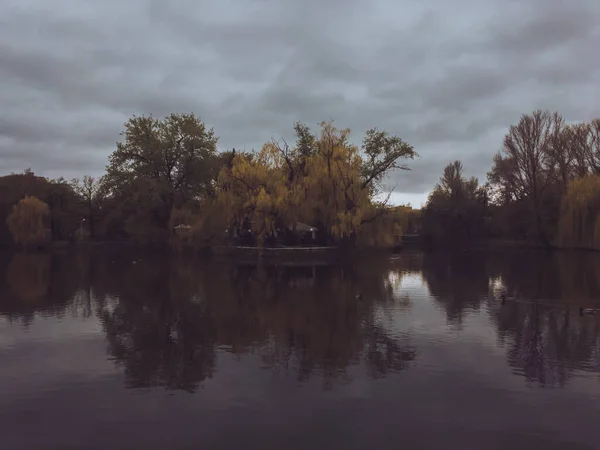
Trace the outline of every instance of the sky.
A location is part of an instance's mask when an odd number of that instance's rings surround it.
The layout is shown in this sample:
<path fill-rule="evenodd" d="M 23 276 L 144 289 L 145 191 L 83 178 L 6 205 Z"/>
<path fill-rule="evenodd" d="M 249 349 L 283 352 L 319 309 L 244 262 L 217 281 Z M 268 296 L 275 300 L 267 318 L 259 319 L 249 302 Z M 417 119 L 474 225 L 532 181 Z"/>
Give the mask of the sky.
<path fill-rule="evenodd" d="M 508 129 L 523 114 L 540 108 L 561 112 L 568 122 L 588 121 L 600 115 L 600 1 L 596 0 L 381 0 L 219 0 L 124 0 L 1 0 L 0 5 L 0 175 L 31 168 L 37 175 L 71 178 L 86 174 L 101 176 L 125 122 L 132 115 L 194 112 L 219 135 L 219 149 L 258 149 L 270 138 L 292 140 L 294 121 L 304 122 L 316 131 L 320 121 L 333 119 L 338 127 L 352 129 L 352 141 L 359 145 L 366 130 L 376 126 L 402 138 L 414 147 L 420 157 L 410 162 L 411 171 L 397 171 L 386 179 L 386 190 L 393 190 L 392 202 L 420 206 L 448 163 L 460 158 L 468 176 L 475 175 L 483 181 Z"/>

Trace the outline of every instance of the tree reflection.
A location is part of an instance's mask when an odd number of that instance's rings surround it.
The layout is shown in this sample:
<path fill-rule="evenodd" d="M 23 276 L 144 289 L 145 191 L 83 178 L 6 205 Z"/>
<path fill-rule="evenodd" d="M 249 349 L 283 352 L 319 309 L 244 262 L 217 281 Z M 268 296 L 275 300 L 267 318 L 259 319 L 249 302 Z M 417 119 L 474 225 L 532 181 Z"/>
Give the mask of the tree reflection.
<path fill-rule="evenodd" d="M 217 333 L 213 321 L 205 312 L 205 304 L 194 291 L 193 272 L 190 277 L 181 276 L 180 270 L 171 270 L 171 262 L 167 259 L 131 259 L 111 256 L 111 258 L 98 259 L 98 264 L 92 281 L 95 295 L 98 299 L 98 316 L 106 333 L 109 353 L 124 370 L 128 386 L 135 388 L 162 386 L 171 389 L 194 391 L 199 383 L 213 374 L 216 360 L 215 345 Z"/>
<path fill-rule="evenodd" d="M 399 371 L 405 369 L 411 361 L 415 360 L 416 352 L 412 347 L 404 347 L 396 340 L 391 338 L 385 330 L 379 326 L 371 326 L 366 341 L 366 365 L 369 375 L 373 378 L 381 378 L 387 375 L 389 371 Z"/>
<path fill-rule="evenodd" d="M 564 386 L 576 369 L 600 371 L 600 321 L 591 317 L 578 317 L 578 307 L 584 305 L 591 306 L 600 296 L 600 255 L 576 253 L 551 253 L 532 251 L 499 251 L 494 253 L 474 252 L 461 252 L 457 254 L 425 254 L 423 258 L 422 274 L 433 298 L 444 310 L 448 323 L 462 326 L 466 313 L 487 309 L 496 328 L 500 345 L 507 347 L 507 361 L 517 374 L 524 376 L 527 380 L 545 386 Z M 499 297 L 501 291 L 508 292 L 511 299 L 502 304 Z M 501 290 L 489 290 L 493 281 L 501 281 Z"/>
<path fill-rule="evenodd" d="M 6 275 L 8 285 L 14 294 L 26 303 L 30 302 L 43 301 L 48 293 L 50 282 L 51 256 L 48 254 L 35 254 L 21 253 L 14 256 L 8 268 Z"/>
<path fill-rule="evenodd" d="M 518 303 L 512 303 L 504 306 L 502 310 L 494 312 L 500 338 L 508 348 L 507 354 L 509 365 L 528 380 L 546 386 L 564 386 L 574 371 L 576 369 L 597 370 L 599 339 L 598 321 L 589 321 L 573 314 L 573 312 L 553 305 Z M 595 369 L 591 365 L 596 365 Z"/>
<path fill-rule="evenodd" d="M 19 321 L 25 325 L 31 324 L 36 314 L 59 316 L 63 315 L 72 302 L 78 287 L 78 281 L 76 277 L 70 277 L 69 273 L 73 267 L 73 260 L 61 255 L 54 255 L 42 253 L 17 253 L 7 262 L 4 258 L 0 263 L 0 267 L 4 268 L 4 283 L 0 285 L 0 315 L 11 321 Z"/>
<path fill-rule="evenodd" d="M 500 272 L 508 290 L 518 293 L 516 299 L 501 306 L 496 303 L 490 309 L 491 319 L 496 325 L 500 342 L 508 347 L 507 356 L 509 365 L 529 381 L 545 386 L 564 386 L 577 369 L 599 371 L 600 323 L 594 318 L 578 316 L 578 306 L 589 303 L 599 291 L 600 285 L 576 285 L 572 280 L 590 279 L 590 273 L 598 273 L 600 259 L 582 255 L 577 256 L 578 264 L 574 264 L 573 254 L 543 255 L 532 253 L 524 253 L 518 259 L 508 257 L 503 261 L 504 267 Z"/>
<path fill-rule="evenodd" d="M 99 320 L 105 333 L 109 356 L 123 369 L 129 388 L 162 387 L 192 392 L 217 371 L 219 357 L 257 355 L 266 371 L 291 373 L 300 383 L 316 378 L 327 389 L 351 379 L 355 366 L 365 370 L 368 377 L 380 378 L 409 367 L 417 355 L 409 335 L 384 324 L 396 314 L 411 309 L 411 297 L 398 290 L 405 273 L 420 272 L 434 303 L 442 309 L 449 324 L 465 327 L 470 314 L 489 319 L 498 336 L 498 345 L 506 349 L 507 362 L 516 374 L 544 386 L 564 386 L 577 370 L 600 371 L 600 321 L 594 317 L 579 317 L 578 306 L 590 306 L 600 290 L 600 255 L 590 256 L 528 252 L 468 253 L 453 255 L 407 253 L 392 259 L 377 256 L 335 265 L 233 264 L 206 262 L 193 257 L 117 252 L 15 255 L 10 261 L 0 260 L 5 282 L 0 287 L 0 315 L 27 324 L 38 315 L 64 316 L 67 312 Z M 491 283 L 517 297 L 503 304 L 490 288 Z"/>
<path fill-rule="evenodd" d="M 98 260 L 93 281 L 95 295 L 98 299 L 98 313 L 107 336 L 109 354 L 124 368 L 128 385 L 135 387 L 161 386 L 192 391 L 204 380 L 214 375 L 218 348 L 239 357 L 251 352 L 259 354 L 265 368 L 275 371 L 292 371 L 301 383 L 317 375 L 326 389 L 348 378 L 347 368 L 364 360 L 371 376 L 383 376 L 389 372 L 404 369 L 416 354 L 406 342 L 401 343 L 373 320 L 375 305 L 383 308 L 394 303 L 394 291 L 389 275 L 389 262 L 381 258 L 368 262 L 365 267 L 348 264 L 344 266 L 314 266 L 205 264 L 191 258 L 136 258 L 132 260 Z"/>
<path fill-rule="evenodd" d="M 488 279 L 486 275 L 486 260 L 483 254 L 459 252 L 461 253 L 426 254 L 423 258 L 422 272 L 423 278 L 432 296 L 444 309 L 449 323 L 461 325 L 465 310 L 478 310 L 488 291 Z"/>

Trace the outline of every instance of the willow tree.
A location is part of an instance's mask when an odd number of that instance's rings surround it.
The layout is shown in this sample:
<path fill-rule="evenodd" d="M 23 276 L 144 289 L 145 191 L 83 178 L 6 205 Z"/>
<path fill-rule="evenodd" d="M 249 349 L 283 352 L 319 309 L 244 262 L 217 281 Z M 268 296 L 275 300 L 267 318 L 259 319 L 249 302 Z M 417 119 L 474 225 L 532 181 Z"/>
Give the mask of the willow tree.
<path fill-rule="evenodd" d="M 572 180 L 568 185 L 566 193 L 562 199 L 559 226 L 559 245 L 566 247 L 570 247 L 594 249 L 600 249 L 600 175 L 589 175 Z"/>
<path fill-rule="evenodd" d="M 313 135 L 305 125 L 296 124 L 297 143 L 295 152 L 290 152 L 302 161 L 296 165 L 304 170 L 294 172 L 294 184 L 290 189 L 294 194 L 294 211 L 299 211 L 300 219 L 317 225 L 334 241 L 342 241 L 355 240 L 360 229 L 365 236 L 367 229 L 374 230 L 378 227 L 362 227 L 381 218 L 385 215 L 390 215 L 388 222 L 395 222 L 395 216 L 385 201 L 376 201 L 375 197 L 383 188 L 383 181 L 394 169 L 409 170 L 405 161 L 418 156 L 411 146 L 398 137 L 376 128 L 367 131 L 360 148 L 350 142 L 350 129 L 337 129 L 330 120 L 320 123 L 320 135 Z M 287 167 L 294 167 L 289 162 L 291 158 L 286 157 Z M 362 242 L 369 242 L 373 240 L 363 236 Z M 281 152 L 285 155 L 289 155 L 287 148 Z"/>
<path fill-rule="evenodd" d="M 7 219 L 7 225 L 15 243 L 19 244 L 25 247 L 38 245 L 47 239 L 47 223 L 49 216 L 49 208 L 47 204 L 35 197 L 26 196 L 14 206 L 10 214 Z"/>
<path fill-rule="evenodd" d="M 356 235 L 356 246 L 364 248 L 392 248 L 398 246 L 401 242 L 402 237 L 411 227 L 411 220 L 416 214 L 415 210 L 407 206 L 399 206 L 395 207 L 386 207 L 385 213 L 378 215 L 376 220 L 362 223 Z"/>
<path fill-rule="evenodd" d="M 289 192 L 286 188 L 286 173 L 283 167 L 284 163 L 280 153 L 270 144 L 265 144 L 257 154 L 251 156 L 243 153 L 235 154 L 228 166 L 222 169 L 218 179 L 219 190 L 217 200 L 220 214 L 224 215 L 226 223 L 230 224 L 233 230 L 248 226 L 259 239 L 260 245 L 267 236 L 275 235 L 277 219 L 284 220 L 286 214 L 289 210 Z"/>
<path fill-rule="evenodd" d="M 370 210 L 371 204 L 369 192 L 365 187 L 361 174 L 363 163 L 358 147 L 349 143 L 350 129 L 339 130 L 330 122 L 322 122 L 321 127 L 321 133 L 316 143 L 318 151 L 308 159 L 308 176 L 302 180 L 302 188 L 306 193 L 306 201 L 302 203 L 302 215 L 308 220 L 321 226 L 335 240 L 347 240 L 355 234 Z"/>
<path fill-rule="evenodd" d="M 221 172 L 218 184 L 219 188 L 218 198 L 222 213 L 227 215 L 227 221 L 238 227 L 249 226 L 261 243 L 267 237 L 275 234 L 278 227 L 294 227 L 297 222 L 305 222 L 314 225 L 325 234 L 329 242 L 349 244 L 355 241 L 362 226 L 373 222 L 391 211 L 383 202 L 375 202 L 374 197 L 383 178 L 394 168 L 407 168 L 398 162 L 403 158 L 413 158 L 416 154 L 413 149 L 400 139 L 378 130 L 368 131 L 362 149 L 349 142 L 350 129 L 336 129 L 332 122 L 321 122 L 320 135 L 313 135 L 307 127 L 299 123 L 295 125 L 297 140 L 295 146 L 281 145 L 274 141 L 265 144 L 257 155 L 237 154 Z"/>

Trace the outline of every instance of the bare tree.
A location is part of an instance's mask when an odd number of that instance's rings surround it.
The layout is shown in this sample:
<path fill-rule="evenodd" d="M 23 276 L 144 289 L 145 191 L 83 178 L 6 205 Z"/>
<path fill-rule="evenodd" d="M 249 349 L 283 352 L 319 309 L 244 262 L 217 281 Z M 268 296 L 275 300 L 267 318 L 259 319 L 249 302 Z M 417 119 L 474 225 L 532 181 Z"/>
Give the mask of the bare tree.
<path fill-rule="evenodd" d="M 71 186 L 79 197 L 86 210 L 86 216 L 85 218 L 88 223 L 91 237 L 94 235 L 94 212 L 100 189 L 100 179 L 97 179 L 88 175 L 84 175 L 83 179 L 74 178 L 71 182 Z"/>
<path fill-rule="evenodd" d="M 554 175 L 554 179 L 560 186 L 562 191 L 566 190 L 567 184 L 574 174 L 573 172 L 575 160 L 574 149 L 570 141 L 571 135 L 563 117 L 559 113 L 555 112 L 551 118 L 551 127 L 546 147 L 546 151 L 548 158 L 547 162 L 550 173 Z"/>
<path fill-rule="evenodd" d="M 504 201 L 525 200 L 531 201 L 538 235 L 543 244 L 549 245 L 549 239 L 542 220 L 542 198 L 553 181 L 551 169 L 552 162 L 547 149 L 551 146 L 553 136 L 560 136 L 554 129 L 563 127 L 564 121 L 556 114 L 554 115 L 546 111 L 536 110 L 530 115 L 522 115 L 517 125 L 510 126 L 508 134 L 504 138 L 503 149 L 495 156 L 493 168 L 488 175 L 489 181 L 498 187 Z"/>
<path fill-rule="evenodd" d="M 600 118 L 597 118 L 588 123 L 582 123 L 571 126 L 569 132 L 569 139 L 573 154 L 575 165 L 575 173 L 580 176 L 590 173 L 600 174 Z"/>

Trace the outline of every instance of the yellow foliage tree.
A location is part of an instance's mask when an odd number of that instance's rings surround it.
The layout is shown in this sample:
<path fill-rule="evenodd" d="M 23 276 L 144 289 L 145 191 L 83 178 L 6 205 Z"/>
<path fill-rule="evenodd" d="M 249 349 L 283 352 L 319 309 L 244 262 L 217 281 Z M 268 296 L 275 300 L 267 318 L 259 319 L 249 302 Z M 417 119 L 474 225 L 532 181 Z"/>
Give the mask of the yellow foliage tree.
<path fill-rule="evenodd" d="M 295 128 L 298 139 L 295 147 L 281 146 L 275 142 L 266 143 L 257 154 L 235 154 L 228 166 L 223 168 L 219 177 L 217 200 L 227 222 L 237 227 L 248 226 L 258 240 L 258 246 L 262 245 L 266 237 L 274 235 L 278 227 L 294 227 L 297 222 L 310 223 L 322 231 L 331 243 L 346 244 L 356 243 L 363 225 L 374 222 L 390 212 L 384 202 L 375 202 L 373 198 L 377 191 L 374 184 L 380 181 L 388 170 L 395 168 L 406 168 L 395 164 L 399 158 L 412 158 L 415 154 L 412 148 L 398 138 L 388 136 L 385 132 L 374 130 L 368 131 L 363 148 L 368 160 L 362 160 L 360 148 L 349 142 L 350 129 L 337 129 L 332 122 L 322 122 L 320 135 L 314 137 L 304 125 L 296 124 Z M 384 228 L 395 237 L 399 234 L 398 221 L 392 221 Z M 380 242 L 393 242 L 395 238 L 383 239 L 374 239 Z M 369 242 L 374 241 L 363 236 L 358 242 Z M 382 230 L 371 226 L 364 230 Z"/>
<path fill-rule="evenodd" d="M 559 246 L 592 249 L 600 249 L 600 175 L 588 175 L 573 179 L 568 183 L 567 190 L 561 202 L 561 211 L 559 223 Z"/>
<path fill-rule="evenodd" d="M 35 197 L 25 196 L 19 203 L 14 206 L 7 220 L 7 225 L 15 243 L 20 244 L 26 247 L 33 245 L 38 245 L 48 239 L 46 228 L 46 223 L 49 216 L 49 208 L 47 204 Z"/>
<path fill-rule="evenodd" d="M 368 191 L 362 187 L 361 172 L 362 162 L 358 147 L 349 143 L 348 138 L 350 134 L 350 129 L 339 130 L 335 128 L 331 122 L 323 122 L 321 126 L 321 134 L 317 142 L 318 151 L 308 159 L 308 176 L 303 179 L 303 186 L 308 198 L 303 203 L 305 207 L 303 212 L 306 219 L 322 225 L 331 235 L 334 240 L 340 240 L 348 239 L 357 232 L 371 205 Z"/>
<path fill-rule="evenodd" d="M 285 173 L 282 167 L 282 159 L 277 152 L 273 144 L 265 144 L 257 154 L 235 154 L 230 167 L 226 167 L 221 171 L 218 182 L 221 188 L 217 197 L 217 201 L 221 209 L 220 213 L 225 216 L 225 221 L 234 227 L 241 228 L 248 224 L 261 243 L 268 236 L 274 234 L 277 219 L 285 221 L 286 201 L 290 195 L 286 189 L 285 178 Z"/>

